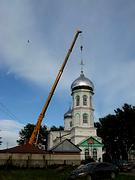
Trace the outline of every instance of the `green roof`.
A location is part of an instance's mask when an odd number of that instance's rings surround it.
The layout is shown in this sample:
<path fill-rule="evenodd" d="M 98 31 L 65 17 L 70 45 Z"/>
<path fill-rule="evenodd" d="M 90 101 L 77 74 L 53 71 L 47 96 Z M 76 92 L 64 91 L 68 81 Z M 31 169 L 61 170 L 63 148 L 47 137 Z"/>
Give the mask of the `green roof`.
<path fill-rule="evenodd" d="M 99 147 L 103 147 L 103 143 L 100 142 L 95 138 L 91 136 L 89 137 L 78 144 L 79 147 L 96 147 L 94 148 Z"/>

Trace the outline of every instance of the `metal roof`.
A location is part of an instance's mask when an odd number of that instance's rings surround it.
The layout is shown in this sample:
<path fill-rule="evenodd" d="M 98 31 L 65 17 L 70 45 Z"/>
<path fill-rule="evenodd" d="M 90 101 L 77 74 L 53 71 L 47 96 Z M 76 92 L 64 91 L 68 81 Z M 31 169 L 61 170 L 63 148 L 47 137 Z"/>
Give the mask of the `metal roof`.
<path fill-rule="evenodd" d="M 83 71 L 81 71 L 81 73 L 79 77 L 72 83 L 71 88 L 72 91 L 76 89 L 77 89 L 81 88 L 79 89 L 83 88 L 90 89 L 93 91 L 94 90 L 94 86 L 92 82 L 87 78 L 85 77 Z"/>

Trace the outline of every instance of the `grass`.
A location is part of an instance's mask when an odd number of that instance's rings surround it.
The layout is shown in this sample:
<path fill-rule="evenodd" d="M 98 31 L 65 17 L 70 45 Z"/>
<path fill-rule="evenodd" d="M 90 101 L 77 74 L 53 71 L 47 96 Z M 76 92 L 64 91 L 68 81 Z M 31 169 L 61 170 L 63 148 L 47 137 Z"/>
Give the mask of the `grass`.
<path fill-rule="evenodd" d="M 7 170 L 1 169 L 0 172 L 0 180 L 65 180 L 67 179 L 69 174 L 71 170 L 72 169 L 68 167 L 67 170 L 58 168 L 54 169 L 48 169 L 50 168 L 44 169 L 11 169 Z"/>
<path fill-rule="evenodd" d="M 7 170 L 3 169 L 0 169 L 0 180 L 67 180 L 68 178 L 68 176 L 72 169 L 70 168 L 72 167 L 67 167 L 63 169 L 58 168 L 54 169 L 48 169 L 50 168 L 44 169 L 11 169 Z M 135 180 L 135 176 L 124 175 L 120 174 L 116 179 L 117 180 Z"/>
<path fill-rule="evenodd" d="M 115 179 L 118 180 L 135 180 L 135 176 L 130 176 L 132 175 L 128 176 L 130 175 L 121 175 L 121 174 Z"/>

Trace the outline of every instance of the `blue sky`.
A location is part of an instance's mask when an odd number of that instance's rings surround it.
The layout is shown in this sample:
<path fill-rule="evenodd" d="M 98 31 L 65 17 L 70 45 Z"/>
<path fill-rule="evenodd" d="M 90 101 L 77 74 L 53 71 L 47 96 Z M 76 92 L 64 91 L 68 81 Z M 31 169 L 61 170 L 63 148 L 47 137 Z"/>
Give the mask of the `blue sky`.
<path fill-rule="evenodd" d="M 82 42 L 83 47 L 84 73 L 95 85 L 95 94 L 93 98 L 95 111 L 95 122 L 99 118 L 113 112 L 117 107 L 121 107 L 124 103 L 128 103 L 134 105 L 135 101 L 135 92 L 134 94 L 135 84 L 134 80 L 135 74 L 135 53 L 134 49 L 135 45 L 135 0 L 55 0 L 12 0 L 0 0 L 0 82 L 1 86 L 0 91 L 0 134 L 3 138 L 3 144 L 0 148 L 10 147 L 14 145 L 18 136 L 18 132 L 22 127 L 28 123 L 36 123 L 39 114 L 45 102 L 51 87 L 68 50 L 77 29 L 84 31 L 82 37 L 77 40 L 74 50 L 70 57 L 46 114 L 43 123 L 48 126 L 57 125 L 55 126 L 63 125 L 63 115 L 68 109 L 71 102 L 71 95 L 70 88 L 71 84 L 80 74 L 80 64 L 81 56 L 79 48 Z"/>

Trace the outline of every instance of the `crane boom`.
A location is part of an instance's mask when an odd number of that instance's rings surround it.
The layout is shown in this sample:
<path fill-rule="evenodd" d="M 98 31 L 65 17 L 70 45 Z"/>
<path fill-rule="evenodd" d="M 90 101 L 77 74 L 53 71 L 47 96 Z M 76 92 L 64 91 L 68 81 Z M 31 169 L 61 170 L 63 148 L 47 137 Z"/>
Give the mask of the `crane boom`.
<path fill-rule="evenodd" d="M 38 133 L 40 129 L 41 124 L 45 115 L 47 109 L 52 97 L 58 83 L 63 71 L 66 64 L 71 53 L 77 39 L 79 34 L 83 32 L 78 30 L 75 35 L 72 43 L 69 50 L 68 51 L 65 58 L 63 63 L 54 82 L 54 83 L 49 94 L 45 104 L 39 116 L 35 127 L 29 140 L 29 144 L 34 144 L 35 141 Z"/>

